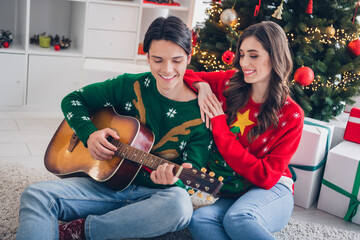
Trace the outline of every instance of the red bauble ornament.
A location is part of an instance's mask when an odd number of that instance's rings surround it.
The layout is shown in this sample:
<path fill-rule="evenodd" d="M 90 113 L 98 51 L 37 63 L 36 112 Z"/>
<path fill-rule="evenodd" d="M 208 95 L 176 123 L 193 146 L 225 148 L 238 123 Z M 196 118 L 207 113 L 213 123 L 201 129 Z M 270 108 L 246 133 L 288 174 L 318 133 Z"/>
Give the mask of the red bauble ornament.
<path fill-rule="evenodd" d="M 300 67 L 295 71 L 294 78 L 297 83 L 303 86 L 305 86 L 309 85 L 313 82 L 314 78 L 314 73 L 312 69 L 308 67 Z"/>
<path fill-rule="evenodd" d="M 229 65 L 232 64 L 233 61 L 235 56 L 235 53 L 229 50 L 227 50 L 227 52 L 226 50 L 222 56 L 222 58 L 223 62 Z"/>
<path fill-rule="evenodd" d="M 8 48 L 9 46 L 9 42 L 4 42 L 3 46 L 4 48 Z"/>
<path fill-rule="evenodd" d="M 54 48 L 57 52 L 58 51 L 60 50 L 60 46 L 59 45 L 55 45 Z"/>
<path fill-rule="evenodd" d="M 352 41 L 348 44 L 348 48 L 351 54 L 352 55 L 356 57 L 358 57 L 360 54 L 360 39 L 357 39 Z"/>

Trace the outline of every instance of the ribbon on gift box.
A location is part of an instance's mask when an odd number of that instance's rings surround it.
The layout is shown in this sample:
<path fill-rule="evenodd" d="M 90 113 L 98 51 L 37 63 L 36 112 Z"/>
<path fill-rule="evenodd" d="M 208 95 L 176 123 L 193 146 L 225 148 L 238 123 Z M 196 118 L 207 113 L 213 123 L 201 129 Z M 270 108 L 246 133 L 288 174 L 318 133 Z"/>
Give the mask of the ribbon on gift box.
<path fill-rule="evenodd" d="M 329 152 L 330 146 L 330 134 L 331 130 L 329 127 L 315 123 L 306 120 L 305 119 L 304 124 L 325 128 L 328 131 L 327 138 L 325 153 L 325 155 L 323 159 L 318 165 L 314 166 L 310 166 L 293 164 L 289 164 L 289 169 L 292 175 L 292 178 L 295 183 L 297 179 L 297 178 L 296 174 L 293 168 L 296 168 L 301 170 L 310 171 L 315 171 L 322 167 L 325 163 L 327 160 L 328 150 Z"/>
<path fill-rule="evenodd" d="M 334 184 L 324 179 L 322 180 L 322 184 L 332 189 L 345 196 L 350 198 L 349 207 L 348 205 L 348 210 L 343 219 L 346 221 L 352 221 L 352 218 L 356 215 L 360 202 L 357 198 L 359 192 L 360 184 L 360 161 L 359 161 L 355 177 L 352 193 L 350 193 L 341 188 Z"/>

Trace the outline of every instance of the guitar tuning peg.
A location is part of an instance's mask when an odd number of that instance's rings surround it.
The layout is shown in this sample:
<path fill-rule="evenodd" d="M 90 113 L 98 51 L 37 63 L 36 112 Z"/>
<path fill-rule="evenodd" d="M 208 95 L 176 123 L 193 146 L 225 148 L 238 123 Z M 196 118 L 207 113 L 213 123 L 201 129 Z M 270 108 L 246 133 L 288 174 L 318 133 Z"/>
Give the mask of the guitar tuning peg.
<path fill-rule="evenodd" d="M 208 170 L 204 167 L 200 169 L 202 170 L 201 171 L 204 173 L 208 172 L 206 171 Z"/>
<path fill-rule="evenodd" d="M 210 202 L 214 201 L 212 200 L 214 199 L 210 196 L 207 196 L 206 199 Z"/>
<path fill-rule="evenodd" d="M 219 176 L 218 180 L 221 182 L 225 179 L 221 176 Z"/>
<path fill-rule="evenodd" d="M 189 189 L 188 192 L 191 196 L 192 195 L 196 192 L 192 189 Z"/>
<path fill-rule="evenodd" d="M 203 198 L 203 194 L 200 192 L 198 192 L 197 195 L 199 198 Z"/>
<path fill-rule="evenodd" d="M 215 175 L 215 173 L 211 171 L 210 173 L 209 171 L 209 175 L 212 177 L 216 176 Z"/>

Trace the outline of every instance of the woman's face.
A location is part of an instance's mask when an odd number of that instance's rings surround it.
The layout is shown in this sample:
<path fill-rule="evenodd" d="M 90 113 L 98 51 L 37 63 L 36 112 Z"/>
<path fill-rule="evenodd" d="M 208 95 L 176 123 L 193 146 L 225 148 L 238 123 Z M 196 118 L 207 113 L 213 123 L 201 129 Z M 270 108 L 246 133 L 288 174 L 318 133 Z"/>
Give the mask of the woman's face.
<path fill-rule="evenodd" d="M 158 89 L 161 94 L 166 95 L 165 93 L 172 90 L 176 90 L 180 89 L 183 85 L 183 77 L 185 73 L 187 66 L 190 62 L 191 56 L 186 54 L 183 48 L 176 44 L 170 41 L 164 40 L 153 40 L 149 48 L 147 60 L 150 66 L 151 73 L 155 77 L 157 84 Z"/>
<path fill-rule="evenodd" d="M 255 84 L 264 84 L 267 86 L 269 83 L 272 69 L 272 65 L 270 57 L 268 52 L 263 48 L 262 44 L 258 41 L 256 37 L 251 36 L 244 39 L 241 44 L 239 51 L 240 51 L 240 56 L 239 63 L 244 74 L 244 79 L 246 83 Z"/>

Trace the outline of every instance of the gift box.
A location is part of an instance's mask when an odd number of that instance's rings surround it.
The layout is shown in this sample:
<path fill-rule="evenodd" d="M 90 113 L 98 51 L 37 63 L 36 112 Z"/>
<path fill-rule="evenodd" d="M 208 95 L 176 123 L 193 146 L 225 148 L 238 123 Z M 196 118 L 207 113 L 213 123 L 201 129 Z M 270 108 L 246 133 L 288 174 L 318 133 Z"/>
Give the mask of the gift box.
<path fill-rule="evenodd" d="M 330 149 L 331 149 L 340 143 L 344 141 L 344 134 L 347 123 L 347 121 L 349 117 L 349 113 L 343 112 L 343 113 L 337 116 L 332 118 L 329 122 L 335 126 L 333 137 L 331 142 Z"/>
<path fill-rule="evenodd" d="M 344 140 L 351 141 L 351 142 L 360 143 L 360 108 L 352 108 L 350 112 L 344 135 Z"/>
<path fill-rule="evenodd" d="M 323 179 L 317 208 L 321 210 L 357 224 L 360 224 L 360 211 L 356 211 L 358 207 L 360 196 L 359 198 L 360 178 L 360 146 L 359 144 L 347 141 L 344 141 L 329 151 L 327 163 L 326 165 Z"/>
<path fill-rule="evenodd" d="M 292 158 L 289 167 L 292 172 L 295 183 L 294 186 L 294 201 L 295 205 L 305 208 L 311 207 L 318 197 L 325 164 L 328 150 L 329 150 L 334 130 L 334 125 L 324 122 L 309 118 L 305 118 L 303 131 L 299 146 L 296 152 Z"/>

